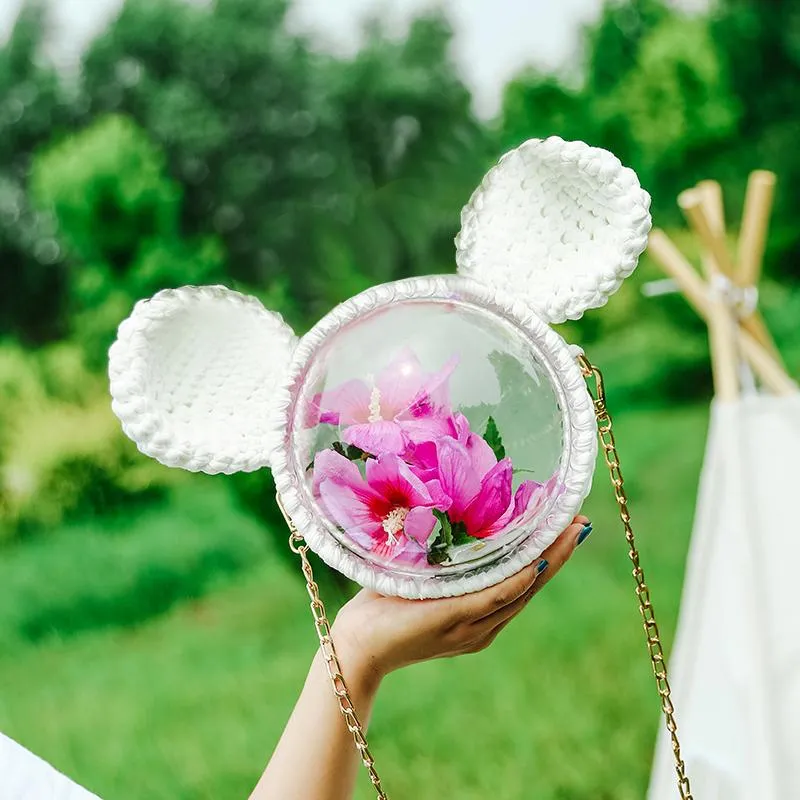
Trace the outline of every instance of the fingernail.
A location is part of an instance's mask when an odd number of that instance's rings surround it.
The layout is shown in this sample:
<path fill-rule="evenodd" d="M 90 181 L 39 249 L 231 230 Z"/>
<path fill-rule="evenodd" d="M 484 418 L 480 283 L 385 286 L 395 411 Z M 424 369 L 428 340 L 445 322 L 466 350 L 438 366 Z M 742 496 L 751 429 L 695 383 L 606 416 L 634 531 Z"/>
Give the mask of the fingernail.
<path fill-rule="evenodd" d="M 584 525 L 579 534 L 576 541 L 576 546 L 580 546 L 591 533 L 593 529 L 591 521 L 585 525 Z"/>
<path fill-rule="evenodd" d="M 538 563 L 536 569 L 536 574 L 537 576 L 544 572 L 548 566 L 549 562 L 545 559 L 541 559 Z"/>

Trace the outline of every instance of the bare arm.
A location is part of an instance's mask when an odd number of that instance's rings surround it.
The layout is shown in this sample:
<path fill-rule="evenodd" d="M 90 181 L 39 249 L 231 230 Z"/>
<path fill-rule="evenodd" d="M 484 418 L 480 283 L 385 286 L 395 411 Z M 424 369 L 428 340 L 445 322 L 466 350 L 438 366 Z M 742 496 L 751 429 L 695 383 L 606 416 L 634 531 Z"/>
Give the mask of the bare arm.
<path fill-rule="evenodd" d="M 580 515 L 543 554 L 541 560 L 496 586 L 476 593 L 452 599 L 413 601 L 381 596 L 364 589 L 342 608 L 333 627 L 333 634 L 345 678 L 361 721 L 366 727 L 382 677 L 399 668 L 423 660 L 482 651 L 560 569 L 572 554 L 588 519 Z M 278 745 L 250 800 L 349 800 L 353 794 L 359 761 L 356 749 L 339 710 L 322 656 L 317 652 L 304 687 Z"/>

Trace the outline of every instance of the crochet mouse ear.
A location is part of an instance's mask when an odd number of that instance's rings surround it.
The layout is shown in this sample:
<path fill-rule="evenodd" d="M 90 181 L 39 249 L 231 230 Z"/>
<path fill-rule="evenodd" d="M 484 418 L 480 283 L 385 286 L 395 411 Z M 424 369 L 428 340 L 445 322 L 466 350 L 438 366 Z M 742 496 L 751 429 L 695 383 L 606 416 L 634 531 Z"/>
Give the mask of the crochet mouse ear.
<path fill-rule="evenodd" d="M 258 300 L 216 285 L 165 290 L 137 304 L 130 316 L 120 325 L 117 339 L 110 351 L 109 375 L 113 409 L 124 430 L 142 452 L 169 466 L 212 474 L 251 471 L 268 465 L 278 437 L 271 419 L 277 389 L 281 386 L 298 339 L 279 314 L 266 310 Z"/>
<path fill-rule="evenodd" d="M 492 286 L 523 297 L 542 319 L 553 324 L 580 317 L 586 309 L 602 306 L 634 269 L 645 246 L 651 224 L 649 195 L 642 189 L 635 173 L 609 152 L 580 142 L 567 142 L 555 136 L 544 140 L 530 140 L 505 155 L 487 174 L 461 213 L 462 228 L 456 240 L 458 272 Z"/>

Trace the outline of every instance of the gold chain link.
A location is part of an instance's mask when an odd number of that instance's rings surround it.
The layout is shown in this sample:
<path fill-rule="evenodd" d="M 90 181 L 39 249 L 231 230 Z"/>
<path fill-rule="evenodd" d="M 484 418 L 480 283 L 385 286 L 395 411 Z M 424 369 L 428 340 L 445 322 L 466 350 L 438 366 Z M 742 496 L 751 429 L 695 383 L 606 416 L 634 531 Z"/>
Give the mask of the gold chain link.
<path fill-rule="evenodd" d="M 338 658 L 332 637 L 331 628 L 307 554 L 308 546 L 284 509 L 278 496 L 278 504 L 290 529 L 289 548 L 300 557 L 302 571 L 304 575 L 315 627 L 331 684 L 345 722 L 377 794 L 377 800 L 389 800 L 382 788 L 381 781 L 376 769 L 374 759 L 369 749 L 364 729 L 352 701 Z"/>
<path fill-rule="evenodd" d="M 614 491 L 629 548 L 629 557 L 633 567 L 632 573 L 636 586 L 635 590 L 646 636 L 646 640 L 663 712 L 671 741 L 681 800 L 693 800 L 677 733 L 677 726 L 667 673 L 667 665 L 654 612 L 631 525 L 631 518 L 610 415 L 607 409 L 602 374 L 599 369 L 591 364 L 585 356 L 581 355 L 578 360 L 583 374 L 587 381 L 593 378 L 595 383 L 594 407 L 598 425 L 598 433 Z"/>
<path fill-rule="evenodd" d="M 681 800 L 693 800 L 681 753 L 665 658 L 654 611 L 635 542 L 624 484 L 610 415 L 607 411 L 602 373 L 582 355 L 578 358 L 584 378 L 595 380 L 594 407 L 598 424 L 598 433 L 614 491 L 629 548 L 629 556 L 632 563 L 637 596 L 649 653 L 666 724 L 671 740 Z M 389 800 L 382 787 L 364 731 L 349 693 L 334 646 L 330 625 L 307 554 L 308 546 L 284 509 L 278 496 L 278 504 L 290 529 L 289 546 L 300 558 L 315 626 L 331 684 L 342 714 L 377 794 L 377 800 Z"/>

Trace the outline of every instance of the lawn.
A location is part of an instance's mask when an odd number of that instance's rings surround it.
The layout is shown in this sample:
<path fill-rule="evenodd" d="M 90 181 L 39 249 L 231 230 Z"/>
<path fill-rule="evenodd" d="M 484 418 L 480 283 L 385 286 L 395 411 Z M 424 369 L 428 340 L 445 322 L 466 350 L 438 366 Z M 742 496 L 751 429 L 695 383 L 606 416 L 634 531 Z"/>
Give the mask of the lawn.
<path fill-rule="evenodd" d="M 252 565 L 219 579 L 210 592 L 132 626 L 116 625 L 5 647 L 0 654 L 0 728 L 108 800 L 245 798 L 268 758 L 301 685 L 315 642 L 303 586 L 268 549 L 252 548 Z M 371 743 L 390 798 L 482 800 L 642 800 L 659 716 L 658 703 L 642 638 L 624 542 L 606 474 L 599 471 L 586 508 L 596 531 L 564 572 L 486 653 L 420 665 L 390 676 L 381 691 L 371 730 Z M 618 438 L 644 564 L 666 639 L 672 640 L 707 421 L 707 408 L 694 407 L 670 411 L 631 411 L 617 417 Z M 374 797 L 362 775 L 357 797 Z M 88 585 L 105 578 L 86 571 L 81 578 Z M 181 537 L 179 528 L 160 535 Z M 210 536 L 219 548 L 218 529 Z M 212 528 L 224 524 L 212 516 Z"/>

